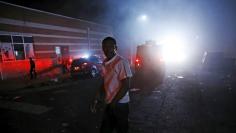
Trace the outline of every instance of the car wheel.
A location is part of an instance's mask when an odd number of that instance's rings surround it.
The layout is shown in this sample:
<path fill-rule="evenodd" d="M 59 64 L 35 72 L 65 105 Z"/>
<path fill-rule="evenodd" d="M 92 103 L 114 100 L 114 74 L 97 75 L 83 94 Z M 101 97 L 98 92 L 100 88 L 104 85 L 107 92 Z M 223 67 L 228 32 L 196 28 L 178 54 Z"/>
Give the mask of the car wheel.
<path fill-rule="evenodd" d="M 93 78 L 95 78 L 97 75 L 96 69 L 92 69 L 90 72 L 90 76 Z"/>

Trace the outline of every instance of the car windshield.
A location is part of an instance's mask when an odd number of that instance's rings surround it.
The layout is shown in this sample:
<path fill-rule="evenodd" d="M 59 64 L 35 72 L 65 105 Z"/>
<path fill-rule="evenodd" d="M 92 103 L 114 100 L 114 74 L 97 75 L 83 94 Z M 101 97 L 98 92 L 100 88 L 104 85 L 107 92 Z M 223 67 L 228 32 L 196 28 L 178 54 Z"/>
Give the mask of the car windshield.
<path fill-rule="evenodd" d="M 87 62 L 89 61 L 83 58 L 79 58 L 81 59 L 77 59 L 73 60 L 72 65 L 72 66 L 79 65 L 83 63 Z"/>
<path fill-rule="evenodd" d="M 87 59 L 91 62 L 96 63 L 102 63 L 101 59 L 99 57 L 95 56 L 91 56 Z"/>

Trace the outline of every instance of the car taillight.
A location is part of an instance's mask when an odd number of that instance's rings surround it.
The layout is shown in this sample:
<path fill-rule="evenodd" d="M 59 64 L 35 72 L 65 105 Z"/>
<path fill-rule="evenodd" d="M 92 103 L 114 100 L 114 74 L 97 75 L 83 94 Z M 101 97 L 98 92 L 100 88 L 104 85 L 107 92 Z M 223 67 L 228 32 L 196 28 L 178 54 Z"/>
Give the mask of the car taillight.
<path fill-rule="evenodd" d="M 70 57 L 69 62 L 72 63 L 73 59 L 71 58 Z"/>
<path fill-rule="evenodd" d="M 141 63 L 140 59 L 137 58 L 135 61 L 137 66 L 140 67 L 140 63 Z"/>
<path fill-rule="evenodd" d="M 77 71 L 81 68 L 79 67 L 74 67 L 74 70 Z"/>

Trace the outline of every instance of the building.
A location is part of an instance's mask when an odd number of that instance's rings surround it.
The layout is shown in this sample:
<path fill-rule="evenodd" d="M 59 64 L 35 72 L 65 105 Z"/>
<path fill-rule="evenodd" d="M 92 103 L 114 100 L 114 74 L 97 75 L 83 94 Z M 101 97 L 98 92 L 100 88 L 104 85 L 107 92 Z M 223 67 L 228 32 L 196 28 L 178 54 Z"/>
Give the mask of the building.
<path fill-rule="evenodd" d="M 60 63 L 62 59 L 66 58 L 71 57 L 75 58 L 81 56 L 86 53 L 95 54 L 101 54 L 101 40 L 106 36 L 112 36 L 112 32 L 111 27 L 87 21 L 64 16 L 43 11 L 33 9 L 12 4 L 0 1 L 0 46 L 1 50 L 0 59 L 0 66 L 1 78 L 3 79 L 21 76 L 29 73 L 29 67 L 28 58 L 33 57 L 36 62 L 36 67 L 37 71 L 41 71 L 47 69 L 56 65 Z"/>

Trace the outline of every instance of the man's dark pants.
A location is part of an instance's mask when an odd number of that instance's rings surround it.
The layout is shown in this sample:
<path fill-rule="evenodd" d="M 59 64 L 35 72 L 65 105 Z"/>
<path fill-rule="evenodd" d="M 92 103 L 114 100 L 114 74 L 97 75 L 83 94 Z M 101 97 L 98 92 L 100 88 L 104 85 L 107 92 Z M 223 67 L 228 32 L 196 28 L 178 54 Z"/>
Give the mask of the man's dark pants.
<path fill-rule="evenodd" d="M 36 80 L 37 74 L 35 68 L 30 68 L 30 79 L 34 79 L 35 78 Z"/>
<path fill-rule="evenodd" d="M 129 104 L 127 103 L 118 103 L 114 106 L 112 106 L 108 104 L 105 110 L 102 123 L 100 130 L 100 133 L 112 133 L 114 129 L 115 129 L 117 133 L 127 133 L 128 131 L 128 120 L 129 108 Z"/>

